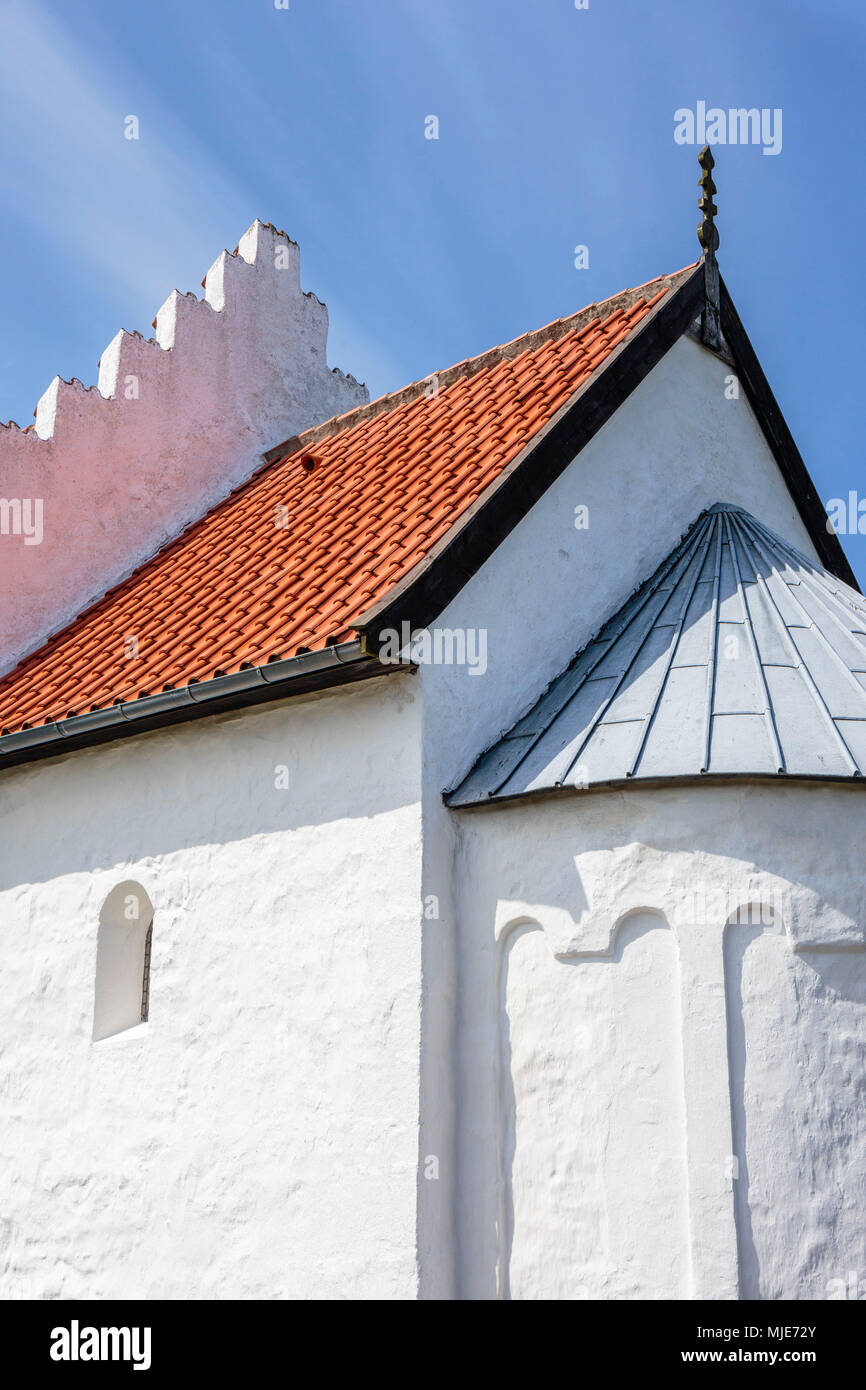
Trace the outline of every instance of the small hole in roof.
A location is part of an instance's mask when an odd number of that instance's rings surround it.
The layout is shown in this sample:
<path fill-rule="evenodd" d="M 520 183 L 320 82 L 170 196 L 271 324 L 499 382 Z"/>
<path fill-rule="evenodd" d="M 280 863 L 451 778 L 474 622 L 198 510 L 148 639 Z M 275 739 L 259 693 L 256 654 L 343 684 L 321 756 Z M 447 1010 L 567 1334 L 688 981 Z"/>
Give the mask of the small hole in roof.
<path fill-rule="evenodd" d="M 308 454 L 301 459 L 301 464 L 304 470 L 311 473 L 316 467 L 316 460 L 313 456 Z"/>

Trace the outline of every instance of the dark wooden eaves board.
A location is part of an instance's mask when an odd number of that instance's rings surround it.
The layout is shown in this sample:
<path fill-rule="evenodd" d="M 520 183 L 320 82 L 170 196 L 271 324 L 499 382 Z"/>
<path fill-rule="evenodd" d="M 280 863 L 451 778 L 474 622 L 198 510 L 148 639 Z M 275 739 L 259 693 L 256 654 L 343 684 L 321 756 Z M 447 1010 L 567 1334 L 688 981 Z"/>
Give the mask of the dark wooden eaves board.
<path fill-rule="evenodd" d="M 735 359 L 738 375 L 745 388 L 748 399 L 822 562 L 833 574 L 859 592 L 860 588 L 836 533 L 827 529 L 827 514 L 763 371 L 723 280 L 721 284 L 722 330 Z"/>
<path fill-rule="evenodd" d="M 366 612 L 356 626 L 369 653 L 378 653 L 384 629 L 399 629 L 404 620 L 414 629 L 426 627 L 435 619 L 686 330 L 704 305 L 704 270 L 700 263 L 691 276 L 657 306 L 631 338 L 617 349 L 598 374 L 573 396 L 457 524 L 408 576 L 378 604 Z M 860 589 L 837 535 L 827 529 L 827 515 L 723 281 L 721 285 L 722 329 L 750 404 L 823 565 L 859 593 Z"/>
<path fill-rule="evenodd" d="M 616 349 L 597 375 L 583 385 L 468 511 L 460 521 L 399 585 L 355 624 L 369 652 L 378 652 L 384 629 L 399 629 L 404 620 L 414 629 L 426 627 L 456 595 L 680 337 L 703 304 L 703 269 L 700 265 L 678 288 L 664 298 L 639 326 L 634 336 Z"/>

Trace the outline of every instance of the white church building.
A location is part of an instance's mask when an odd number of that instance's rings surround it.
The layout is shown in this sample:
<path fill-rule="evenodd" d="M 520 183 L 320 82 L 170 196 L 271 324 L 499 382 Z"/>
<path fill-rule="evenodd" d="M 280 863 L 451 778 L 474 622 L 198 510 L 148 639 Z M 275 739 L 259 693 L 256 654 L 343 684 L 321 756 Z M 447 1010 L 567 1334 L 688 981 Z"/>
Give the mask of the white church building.
<path fill-rule="evenodd" d="M 327 310 L 300 287 L 298 247 L 260 221 L 207 272 L 202 299 L 174 292 L 156 316 L 154 339 L 120 332 L 102 356 L 96 388 L 54 379 L 28 428 L 0 428 L 0 1297 L 56 1299 L 835 1299 L 866 1283 L 866 874 L 866 605 L 717 268 L 712 177 L 705 157 L 701 260 L 372 402 L 359 382 L 326 365 Z"/>

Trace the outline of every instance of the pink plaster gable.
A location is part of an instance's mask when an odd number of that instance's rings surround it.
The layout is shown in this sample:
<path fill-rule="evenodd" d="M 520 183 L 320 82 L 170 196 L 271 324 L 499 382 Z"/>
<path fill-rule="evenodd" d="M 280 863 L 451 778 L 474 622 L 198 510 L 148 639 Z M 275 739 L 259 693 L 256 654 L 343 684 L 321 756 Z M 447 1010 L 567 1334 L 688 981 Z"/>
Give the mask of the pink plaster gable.
<path fill-rule="evenodd" d="M 327 365 L 328 310 L 314 295 L 300 290 L 299 247 L 282 232 L 256 220 L 233 253 L 223 252 L 205 276 L 203 299 L 173 291 L 156 315 L 154 339 L 121 330 L 103 352 L 95 388 L 55 377 L 37 405 L 34 425 L 23 431 L 13 422 L 0 429 L 0 673 L 11 667 L 251 474 L 267 447 L 369 400 L 365 386 Z"/>

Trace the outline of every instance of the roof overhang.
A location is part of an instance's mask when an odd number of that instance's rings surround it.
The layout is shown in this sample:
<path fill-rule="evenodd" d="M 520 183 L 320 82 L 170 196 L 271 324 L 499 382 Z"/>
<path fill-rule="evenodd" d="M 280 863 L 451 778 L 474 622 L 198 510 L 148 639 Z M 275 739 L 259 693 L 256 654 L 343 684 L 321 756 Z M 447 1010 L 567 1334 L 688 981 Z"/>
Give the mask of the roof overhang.
<path fill-rule="evenodd" d="M 861 595 L 738 506 L 718 502 L 701 514 L 658 568 L 612 615 L 541 695 L 531 709 L 484 751 L 470 772 L 444 799 L 452 809 L 549 792 L 742 779 L 866 782 L 866 605 Z"/>
<path fill-rule="evenodd" d="M 0 737 L 0 770 L 41 759 L 60 756 L 78 749 L 129 738 L 141 733 L 253 706 L 318 692 L 375 677 L 417 669 L 409 662 L 385 664 L 366 654 L 359 639 L 221 677 L 184 686 Z"/>
<path fill-rule="evenodd" d="M 379 651 L 385 630 L 400 630 L 404 621 L 412 628 L 424 628 L 438 616 L 542 496 L 693 323 L 705 307 L 705 277 L 703 261 L 691 268 L 606 361 L 597 374 L 581 386 L 440 541 L 388 595 L 364 613 L 354 626 L 371 655 Z M 721 282 L 721 328 L 734 364 L 752 409 L 823 565 L 845 583 L 859 591 L 859 586 L 836 533 L 828 529 L 826 513 L 725 285 Z"/>
<path fill-rule="evenodd" d="M 468 801 L 452 802 L 453 793 L 443 793 L 443 799 L 450 810 L 461 813 L 483 809 L 489 813 L 498 809 L 531 803 L 568 800 L 612 792 L 635 793 L 642 791 L 672 791 L 729 787 L 748 788 L 769 787 L 778 788 L 829 786 L 837 788 L 844 787 L 861 793 L 866 787 L 866 778 L 824 774 L 820 775 L 794 774 L 766 774 L 754 773 L 718 773 L 600 780 L 587 786 L 566 785 Z"/>
<path fill-rule="evenodd" d="M 382 599 L 352 624 L 360 639 L 139 699 L 0 737 L 0 769 L 226 711 L 306 693 L 405 669 L 405 664 L 381 663 L 378 656 L 386 630 L 426 628 L 442 611 L 699 316 L 705 304 L 705 273 L 703 260 L 670 278 L 670 289 L 588 381 L 576 391 L 428 554 Z M 748 399 L 823 565 L 852 588 L 859 589 L 837 534 L 827 527 L 827 516 L 723 281 L 721 285 L 721 329 Z"/>

